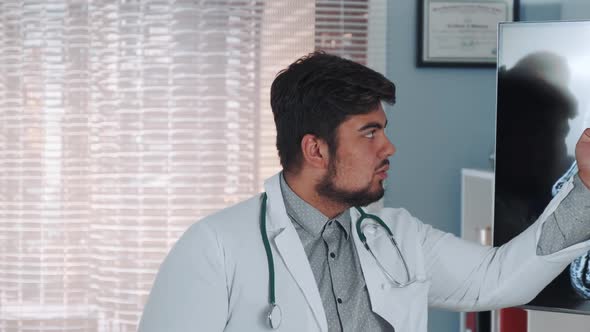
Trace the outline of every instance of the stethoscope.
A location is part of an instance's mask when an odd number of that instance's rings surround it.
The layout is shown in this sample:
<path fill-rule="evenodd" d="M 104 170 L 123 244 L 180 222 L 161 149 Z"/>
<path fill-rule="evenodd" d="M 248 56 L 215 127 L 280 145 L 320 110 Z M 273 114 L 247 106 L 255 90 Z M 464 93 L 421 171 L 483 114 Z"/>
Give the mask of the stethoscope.
<path fill-rule="evenodd" d="M 364 212 L 360 207 L 355 207 L 360 214 L 359 218 L 356 222 L 356 229 L 360 239 L 366 249 L 370 253 L 377 263 L 379 267 L 391 283 L 397 288 L 403 288 L 417 281 L 415 278 L 411 278 L 408 266 L 395 239 L 391 230 L 378 216 Z M 361 228 L 362 222 L 366 219 L 371 219 L 375 221 L 386 230 L 390 240 L 402 262 L 406 273 L 405 281 L 401 282 L 396 280 L 382 265 L 372 251 L 368 244 L 365 236 Z M 275 284 L 274 261 L 270 243 L 266 231 L 266 210 L 267 194 L 263 192 L 260 213 L 260 230 L 267 257 L 269 274 L 269 299 L 268 322 L 271 329 L 278 329 L 282 320 L 282 312 L 279 305 L 276 303 L 275 294 Z"/>

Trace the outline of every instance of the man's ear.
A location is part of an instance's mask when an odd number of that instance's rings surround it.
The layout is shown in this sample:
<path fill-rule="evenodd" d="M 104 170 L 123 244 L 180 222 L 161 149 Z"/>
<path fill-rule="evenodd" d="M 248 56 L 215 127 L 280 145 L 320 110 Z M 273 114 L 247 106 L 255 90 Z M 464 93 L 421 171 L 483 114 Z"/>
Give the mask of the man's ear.
<path fill-rule="evenodd" d="M 301 143 L 301 147 L 303 159 L 303 162 L 315 168 L 327 169 L 329 162 L 329 152 L 327 144 L 324 140 L 314 135 L 310 134 L 306 134 L 302 139 Z"/>

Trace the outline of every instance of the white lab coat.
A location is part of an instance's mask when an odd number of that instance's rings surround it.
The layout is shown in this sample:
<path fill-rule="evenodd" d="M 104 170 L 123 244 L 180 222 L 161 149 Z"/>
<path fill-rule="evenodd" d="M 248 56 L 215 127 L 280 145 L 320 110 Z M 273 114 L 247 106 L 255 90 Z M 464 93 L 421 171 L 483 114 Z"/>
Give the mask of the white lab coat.
<path fill-rule="evenodd" d="M 393 287 L 361 243 L 355 227 L 351 228 L 370 298 L 371 309 L 389 322 L 397 332 L 427 332 L 427 306 L 459 310 L 483 310 L 527 303 L 575 258 L 586 252 L 590 246 L 589 242 L 580 243 L 548 256 L 536 256 L 536 248 L 542 223 L 572 188 L 571 181 L 552 202 L 539 221 L 513 240 L 500 248 L 480 246 L 435 229 L 419 221 L 403 209 L 384 208 L 377 213 L 391 229 L 407 261 L 412 276 L 420 281 L 404 288 Z M 259 218 L 261 199 L 257 196 L 204 219 L 190 227 L 174 246 L 160 268 L 140 323 L 140 332 L 223 331 L 270 331 L 267 322 L 269 283 L 267 259 L 260 233 Z M 267 212 L 267 231 L 274 257 L 276 281 L 276 300 L 282 310 L 282 322 L 279 331 L 328 331 L 326 317 L 313 273 L 297 233 L 286 213 L 279 182 L 279 175 L 275 175 L 264 184 L 268 195 Z M 363 228 L 372 249 L 378 257 L 385 257 L 381 264 L 395 267 L 397 256 L 385 232 L 372 221 L 363 222 Z M 403 276 L 404 270 L 397 268 L 388 268 L 399 276 Z M 359 216 L 355 209 L 350 210 L 353 223 Z"/>

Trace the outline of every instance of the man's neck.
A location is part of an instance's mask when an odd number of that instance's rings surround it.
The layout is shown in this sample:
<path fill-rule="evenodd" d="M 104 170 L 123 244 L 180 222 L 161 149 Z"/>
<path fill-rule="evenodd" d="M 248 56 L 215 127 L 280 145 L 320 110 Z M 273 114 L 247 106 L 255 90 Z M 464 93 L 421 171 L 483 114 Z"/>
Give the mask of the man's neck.
<path fill-rule="evenodd" d="M 283 171 L 283 175 L 287 184 L 291 190 L 306 202 L 315 208 L 327 217 L 331 219 L 336 217 L 343 213 L 347 209 L 351 207 L 349 206 L 322 196 L 318 194 L 315 188 L 318 181 L 311 179 L 302 174 L 294 174 L 290 172 Z"/>

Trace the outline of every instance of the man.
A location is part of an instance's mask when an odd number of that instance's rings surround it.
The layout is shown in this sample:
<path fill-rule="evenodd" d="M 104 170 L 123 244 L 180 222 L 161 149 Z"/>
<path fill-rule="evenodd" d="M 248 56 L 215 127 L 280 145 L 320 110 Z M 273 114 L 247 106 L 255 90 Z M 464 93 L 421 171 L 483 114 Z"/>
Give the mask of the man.
<path fill-rule="evenodd" d="M 377 200 L 384 195 L 383 185 L 389 166 L 388 158 L 396 152 L 385 134 L 387 119 L 380 102 L 394 103 L 395 86 L 382 75 L 354 62 L 322 53 L 314 53 L 298 60 L 277 76 L 271 88 L 271 102 L 277 130 L 277 147 L 284 171 L 265 181 L 265 192 L 196 223 L 181 237 L 162 264 L 140 323 L 140 331 L 265 331 L 278 327 L 280 331 L 426 331 L 428 306 L 459 310 L 484 310 L 526 303 L 571 262 L 590 248 L 589 236 L 556 252 L 540 254 L 538 247 L 545 248 L 539 240 L 545 224 L 566 222 L 559 210 L 559 202 L 590 197 L 590 133 L 588 129 L 576 147 L 580 175 L 565 185 L 537 222 L 512 241 L 499 248 L 480 246 L 423 224 L 403 209 L 383 209 L 366 219 L 366 211 L 356 208 Z M 586 220 L 581 227 L 590 229 L 590 220 Z M 581 212 L 575 218 L 588 218 Z"/>

